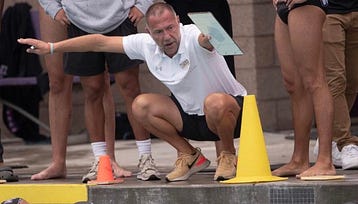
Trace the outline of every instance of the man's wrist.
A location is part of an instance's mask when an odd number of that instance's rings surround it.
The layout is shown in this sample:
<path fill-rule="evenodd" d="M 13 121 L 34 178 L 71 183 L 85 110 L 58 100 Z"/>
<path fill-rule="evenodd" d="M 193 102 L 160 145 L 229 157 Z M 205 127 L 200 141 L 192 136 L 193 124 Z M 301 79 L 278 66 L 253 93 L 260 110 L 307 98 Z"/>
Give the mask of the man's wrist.
<path fill-rule="evenodd" d="M 54 43 L 49 42 L 48 45 L 49 43 L 50 49 L 50 54 L 52 55 L 54 52 Z"/>

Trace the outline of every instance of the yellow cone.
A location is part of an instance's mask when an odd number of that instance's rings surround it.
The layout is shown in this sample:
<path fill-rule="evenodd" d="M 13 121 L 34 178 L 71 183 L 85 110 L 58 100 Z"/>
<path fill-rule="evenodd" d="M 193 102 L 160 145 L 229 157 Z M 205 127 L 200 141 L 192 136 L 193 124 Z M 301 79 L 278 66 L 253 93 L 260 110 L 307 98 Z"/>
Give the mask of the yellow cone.
<path fill-rule="evenodd" d="M 220 182 L 223 183 L 230 184 L 239 183 L 266 182 L 286 180 L 287 178 L 272 176 L 268 157 L 267 153 L 260 120 L 255 97 L 254 95 L 249 95 L 244 97 L 244 101 L 242 115 L 241 133 L 240 138 L 240 143 L 238 153 L 238 161 L 237 166 L 236 177 L 232 179 Z"/>

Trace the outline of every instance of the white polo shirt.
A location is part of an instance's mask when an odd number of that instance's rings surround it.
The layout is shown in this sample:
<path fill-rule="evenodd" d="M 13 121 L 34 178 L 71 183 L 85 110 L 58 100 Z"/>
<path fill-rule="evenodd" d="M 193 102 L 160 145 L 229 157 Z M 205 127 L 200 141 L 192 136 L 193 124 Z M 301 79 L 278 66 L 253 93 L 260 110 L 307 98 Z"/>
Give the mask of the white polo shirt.
<path fill-rule="evenodd" d="M 157 79 L 167 86 L 177 99 L 185 112 L 191 114 L 204 115 L 203 107 L 205 98 L 210 94 L 220 92 L 230 94 L 235 96 L 240 95 L 244 96 L 248 94 L 245 89 L 232 75 L 223 57 L 214 50 L 208 51 L 200 46 L 198 40 L 200 33 L 199 29 L 194 25 L 180 25 L 181 38 L 179 48 L 177 54 L 171 58 L 162 52 L 149 34 L 145 33 L 130 35 L 123 38 L 123 45 L 125 53 L 132 59 L 136 59 L 145 60 L 150 71 Z"/>

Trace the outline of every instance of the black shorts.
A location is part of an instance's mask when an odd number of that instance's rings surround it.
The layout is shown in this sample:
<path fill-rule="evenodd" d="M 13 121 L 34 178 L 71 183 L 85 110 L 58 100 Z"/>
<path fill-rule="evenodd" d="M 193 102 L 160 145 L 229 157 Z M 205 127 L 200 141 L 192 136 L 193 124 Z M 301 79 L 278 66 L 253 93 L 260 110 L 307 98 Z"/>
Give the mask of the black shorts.
<path fill-rule="evenodd" d="M 191 115 L 185 113 L 176 98 L 172 95 L 171 94 L 171 98 L 178 108 L 180 112 L 183 124 L 183 130 L 178 134 L 183 137 L 191 140 L 202 141 L 216 141 L 220 140 L 220 138 L 208 128 L 206 121 L 205 116 Z M 241 125 L 242 111 L 244 97 L 242 96 L 233 96 L 233 97 L 241 108 L 240 114 L 238 119 L 237 122 L 234 133 L 234 138 L 239 138 L 240 136 Z"/>
<path fill-rule="evenodd" d="M 311 5 L 316 6 L 320 8 L 326 13 L 327 11 L 327 6 L 329 5 L 325 5 L 320 1 L 322 0 L 307 0 L 307 1 L 302 3 L 296 4 L 293 6 L 291 10 L 288 10 L 288 7 L 286 6 L 286 2 L 279 2 L 277 5 L 277 13 L 281 20 L 286 24 L 288 24 L 288 16 L 290 11 L 296 8 L 301 7 L 307 5 Z"/>
<path fill-rule="evenodd" d="M 116 73 L 128 69 L 144 62 L 140 60 L 132 60 L 127 57 L 127 55 L 119 53 L 95 52 L 70 52 L 64 54 L 64 67 L 65 73 L 72 75 L 83 76 L 90 76 L 97 75 L 104 72 L 106 63 L 108 68 L 109 73 Z M 129 19 L 126 19 L 123 23 L 114 30 L 103 35 L 110 36 L 124 36 L 137 33 L 137 29 Z M 71 38 L 75 37 L 89 34 L 72 24 L 68 26 L 68 37 Z"/>

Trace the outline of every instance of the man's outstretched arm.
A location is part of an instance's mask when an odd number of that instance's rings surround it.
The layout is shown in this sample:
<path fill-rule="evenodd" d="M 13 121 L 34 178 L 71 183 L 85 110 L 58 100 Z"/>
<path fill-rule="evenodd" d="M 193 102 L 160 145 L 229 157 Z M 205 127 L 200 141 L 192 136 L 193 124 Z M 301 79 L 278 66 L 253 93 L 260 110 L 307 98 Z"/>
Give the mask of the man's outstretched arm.
<path fill-rule="evenodd" d="M 124 53 L 122 41 L 122 37 L 118 36 L 106 36 L 99 34 L 90 34 L 92 35 L 87 35 L 69 39 L 61 41 L 54 43 L 49 43 L 35 39 L 28 38 L 26 39 L 18 39 L 18 42 L 22 44 L 26 44 L 30 46 L 27 50 L 28 53 L 32 53 L 36 54 L 41 55 L 51 54 L 51 52 L 85 52 L 89 51 L 102 52 L 109 52 Z"/>

